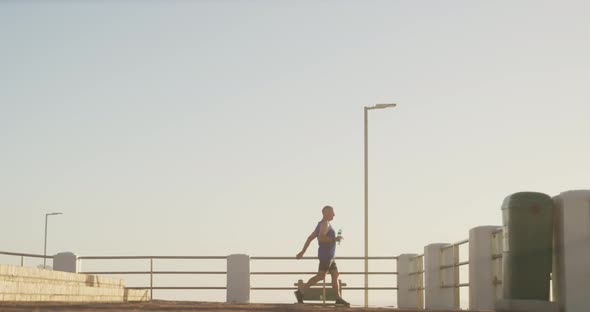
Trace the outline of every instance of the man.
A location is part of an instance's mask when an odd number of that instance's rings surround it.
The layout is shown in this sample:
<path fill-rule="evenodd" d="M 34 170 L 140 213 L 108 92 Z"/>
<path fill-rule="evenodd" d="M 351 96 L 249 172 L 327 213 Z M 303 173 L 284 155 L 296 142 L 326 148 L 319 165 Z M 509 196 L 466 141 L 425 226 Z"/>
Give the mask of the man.
<path fill-rule="evenodd" d="M 319 264 L 318 273 L 307 282 L 303 287 L 303 289 L 295 291 L 295 295 L 297 299 L 298 303 L 303 303 L 303 296 L 305 291 L 318 282 L 324 279 L 328 271 L 332 279 L 332 286 L 337 297 L 336 304 L 351 306 L 340 295 L 338 281 L 339 274 L 335 259 L 336 243 L 344 238 L 340 236 L 336 237 L 335 231 L 330 224 L 335 215 L 334 210 L 331 206 L 326 206 L 321 209 L 323 217 L 314 230 L 308 237 L 303 248 L 296 256 L 297 259 L 301 259 L 312 241 L 317 238 L 319 243 L 318 254 Z"/>

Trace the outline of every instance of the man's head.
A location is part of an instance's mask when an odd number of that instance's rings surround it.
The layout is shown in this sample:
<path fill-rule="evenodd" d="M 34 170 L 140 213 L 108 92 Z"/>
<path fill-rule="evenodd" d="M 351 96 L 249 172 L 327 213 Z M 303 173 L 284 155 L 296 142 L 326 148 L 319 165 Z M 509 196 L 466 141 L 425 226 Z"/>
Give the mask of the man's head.
<path fill-rule="evenodd" d="M 333 220 L 333 219 L 335 215 L 333 207 L 329 206 L 324 206 L 322 209 L 322 214 L 324 219 L 329 221 Z"/>

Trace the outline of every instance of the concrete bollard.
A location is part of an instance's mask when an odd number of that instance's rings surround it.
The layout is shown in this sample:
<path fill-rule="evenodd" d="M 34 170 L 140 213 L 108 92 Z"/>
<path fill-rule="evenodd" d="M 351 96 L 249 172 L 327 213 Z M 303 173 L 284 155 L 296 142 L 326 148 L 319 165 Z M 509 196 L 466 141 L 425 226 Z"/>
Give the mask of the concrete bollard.
<path fill-rule="evenodd" d="M 234 254 L 227 257 L 227 280 L 226 301 L 228 302 L 249 303 L 250 297 L 250 258 L 248 255 L 240 254 Z"/>
<path fill-rule="evenodd" d="M 554 242 L 555 246 L 554 283 L 553 288 L 561 311 L 574 312 L 583 312 L 588 311 L 588 300 L 590 280 L 590 228 L 590 190 L 565 191 L 554 198 L 555 206 L 555 228 Z"/>
<path fill-rule="evenodd" d="M 458 297 L 458 288 L 447 287 L 458 284 L 452 267 L 441 271 L 442 264 L 448 265 L 454 262 L 452 252 L 447 252 L 443 254 L 442 248 L 451 245 L 443 243 L 428 244 L 424 249 L 425 277 L 425 309 L 430 309 L 434 310 L 441 309 L 446 309 L 451 310 L 459 308 L 456 300 Z"/>
<path fill-rule="evenodd" d="M 54 255 L 53 260 L 53 270 L 74 273 L 78 273 L 77 262 L 77 257 L 74 253 L 70 252 L 57 253 L 59 254 Z"/>
<path fill-rule="evenodd" d="M 495 253 L 502 253 L 501 245 L 493 249 L 494 244 L 492 236 L 494 232 L 502 228 L 499 226 L 479 226 L 470 230 L 469 235 L 469 310 L 494 310 L 496 301 L 501 298 L 502 293 L 501 284 L 498 283 L 497 276 L 501 276 L 494 273 L 494 264 L 498 263 L 500 259 L 493 260 L 491 256 Z"/>
<path fill-rule="evenodd" d="M 397 263 L 397 302 L 398 308 L 402 308 L 419 309 L 423 307 L 421 293 L 424 289 L 420 289 L 423 283 L 417 283 L 416 280 L 422 277 L 422 274 L 416 272 L 421 268 L 417 268 L 413 263 L 417 254 L 403 254 L 398 256 Z"/>

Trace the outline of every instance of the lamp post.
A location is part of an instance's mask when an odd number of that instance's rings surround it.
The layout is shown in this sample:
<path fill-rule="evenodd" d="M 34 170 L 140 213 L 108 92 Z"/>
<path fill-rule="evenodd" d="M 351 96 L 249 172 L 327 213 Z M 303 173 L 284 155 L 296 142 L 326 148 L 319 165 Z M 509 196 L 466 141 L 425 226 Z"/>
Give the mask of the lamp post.
<path fill-rule="evenodd" d="M 364 246 L 364 295 L 364 299 L 365 307 L 368 307 L 368 111 L 376 109 L 383 109 L 396 106 L 397 105 L 392 103 L 390 104 L 377 104 L 374 106 L 364 107 L 364 215 L 364 235 L 365 239 Z"/>
<path fill-rule="evenodd" d="M 47 242 L 47 231 L 48 217 L 52 215 L 60 215 L 63 213 L 59 212 L 54 212 L 56 213 L 46 213 L 45 216 L 45 231 L 44 256 L 44 262 L 43 267 L 45 270 L 46 266 L 46 260 Z"/>

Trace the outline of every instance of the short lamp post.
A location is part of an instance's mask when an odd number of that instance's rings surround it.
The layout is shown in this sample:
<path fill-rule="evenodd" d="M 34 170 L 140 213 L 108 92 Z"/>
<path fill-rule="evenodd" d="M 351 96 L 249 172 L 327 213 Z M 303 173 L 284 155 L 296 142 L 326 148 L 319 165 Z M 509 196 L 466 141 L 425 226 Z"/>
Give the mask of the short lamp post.
<path fill-rule="evenodd" d="M 47 233 L 48 217 L 54 215 L 60 215 L 63 213 L 59 212 L 54 212 L 56 213 L 46 213 L 45 216 L 45 230 L 44 249 L 44 260 L 43 267 L 45 270 L 46 266 L 47 248 Z"/>

